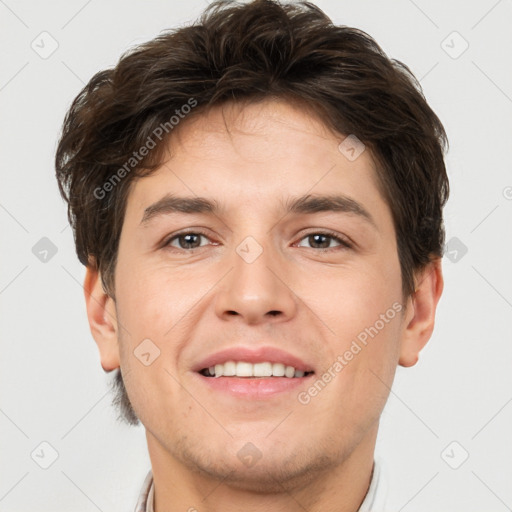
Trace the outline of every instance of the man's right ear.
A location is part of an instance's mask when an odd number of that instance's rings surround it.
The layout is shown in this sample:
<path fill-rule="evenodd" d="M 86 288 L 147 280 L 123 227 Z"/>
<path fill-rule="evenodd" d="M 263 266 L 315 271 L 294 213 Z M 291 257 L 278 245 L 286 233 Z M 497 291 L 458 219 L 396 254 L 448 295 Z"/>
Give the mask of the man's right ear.
<path fill-rule="evenodd" d="M 118 337 L 118 329 L 115 306 L 114 300 L 104 291 L 100 273 L 94 266 L 87 266 L 84 282 L 84 291 L 88 320 L 91 332 L 100 352 L 101 365 L 105 372 L 109 372 L 119 367 L 120 363 Z"/>

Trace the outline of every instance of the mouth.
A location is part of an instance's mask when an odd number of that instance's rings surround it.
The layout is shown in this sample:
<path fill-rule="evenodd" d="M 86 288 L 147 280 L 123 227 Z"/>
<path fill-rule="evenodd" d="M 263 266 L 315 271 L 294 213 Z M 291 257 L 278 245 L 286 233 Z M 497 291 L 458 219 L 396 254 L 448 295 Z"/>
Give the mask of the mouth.
<path fill-rule="evenodd" d="M 298 357 L 275 347 L 263 346 L 257 349 L 239 346 L 226 349 L 206 357 L 192 369 L 201 386 L 206 386 L 208 392 L 245 400 L 266 400 L 274 397 L 289 400 L 292 393 L 309 384 L 315 373 L 314 368 Z"/>
<path fill-rule="evenodd" d="M 223 363 L 219 363 L 202 369 L 198 372 L 203 376 L 209 378 L 232 377 L 247 379 L 263 379 L 276 378 L 294 379 L 306 377 L 313 374 L 315 371 L 298 369 L 293 366 L 278 362 L 265 361 L 256 363 L 252 363 L 247 361 L 235 361 L 231 360 Z"/>

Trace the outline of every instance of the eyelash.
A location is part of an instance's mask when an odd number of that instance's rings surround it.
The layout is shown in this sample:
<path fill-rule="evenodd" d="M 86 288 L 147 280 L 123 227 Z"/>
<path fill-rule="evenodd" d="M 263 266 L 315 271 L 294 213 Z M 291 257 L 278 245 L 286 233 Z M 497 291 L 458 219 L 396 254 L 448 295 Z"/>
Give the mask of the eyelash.
<path fill-rule="evenodd" d="M 327 252 L 335 250 L 352 248 L 352 245 L 346 238 L 342 237 L 335 233 L 328 230 L 324 230 L 320 231 L 313 231 L 304 235 L 300 238 L 299 242 L 308 237 L 315 235 L 323 235 L 339 243 L 340 245 L 334 247 L 324 248 L 309 248 L 317 252 Z M 188 252 L 192 252 L 203 247 L 203 246 L 189 249 L 185 249 L 171 246 L 171 242 L 179 238 L 190 234 L 199 235 L 209 239 L 209 236 L 204 231 L 198 230 L 192 230 L 186 231 L 176 234 L 169 238 L 163 243 L 163 247 L 171 247 L 171 248 Z"/>
<path fill-rule="evenodd" d="M 328 248 L 310 248 L 317 252 L 327 252 L 335 250 L 346 249 L 352 248 L 352 245 L 347 238 L 341 236 L 331 231 L 327 230 L 321 231 L 313 231 L 303 235 L 299 242 L 306 238 L 315 235 L 322 235 L 335 241 L 341 245 L 337 246 Z"/>

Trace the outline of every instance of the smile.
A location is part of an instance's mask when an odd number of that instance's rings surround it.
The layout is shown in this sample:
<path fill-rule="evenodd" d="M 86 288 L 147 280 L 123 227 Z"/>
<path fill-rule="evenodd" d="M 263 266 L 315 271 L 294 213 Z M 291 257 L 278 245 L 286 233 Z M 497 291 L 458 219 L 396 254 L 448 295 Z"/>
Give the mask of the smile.
<path fill-rule="evenodd" d="M 209 377 L 234 377 L 257 378 L 274 377 L 301 378 L 314 372 L 299 370 L 292 366 L 277 362 L 269 362 L 269 361 L 254 363 L 243 361 L 226 361 L 225 363 L 219 364 L 202 369 L 199 373 L 204 376 Z"/>

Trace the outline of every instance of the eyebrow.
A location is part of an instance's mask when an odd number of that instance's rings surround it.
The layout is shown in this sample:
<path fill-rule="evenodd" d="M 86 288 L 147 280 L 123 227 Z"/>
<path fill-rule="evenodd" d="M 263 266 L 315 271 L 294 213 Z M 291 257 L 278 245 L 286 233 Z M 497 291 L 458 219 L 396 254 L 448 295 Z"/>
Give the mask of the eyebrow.
<path fill-rule="evenodd" d="M 205 198 L 197 197 L 179 197 L 171 195 L 166 195 L 145 209 L 141 222 L 141 224 L 147 224 L 149 221 L 158 216 L 177 212 L 190 214 L 197 213 L 207 213 L 214 214 L 218 212 L 219 208 L 216 202 Z"/>
<path fill-rule="evenodd" d="M 313 195 L 309 194 L 307 195 L 288 199 L 285 203 L 285 214 L 311 214 L 321 212 L 342 212 L 358 216 L 372 225 L 377 228 L 376 222 L 368 211 L 359 202 L 345 195 Z M 150 221 L 156 217 L 173 213 L 202 214 L 218 214 L 220 209 L 217 202 L 203 197 L 180 197 L 168 194 L 146 208 L 141 221 L 141 225 L 147 225 Z"/>
<path fill-rule="evenodd" d="M 342 212 L 358 216 L 372 225 L 377 228 L 376 222 L 366 208 L 355 200 L 347 196 L 337 194 L 335 195 L 307 195 L 291 199 L 287 202 L 286 207 L 287 213 L 304 214 L 308 214 L 320 212 Z"/>

